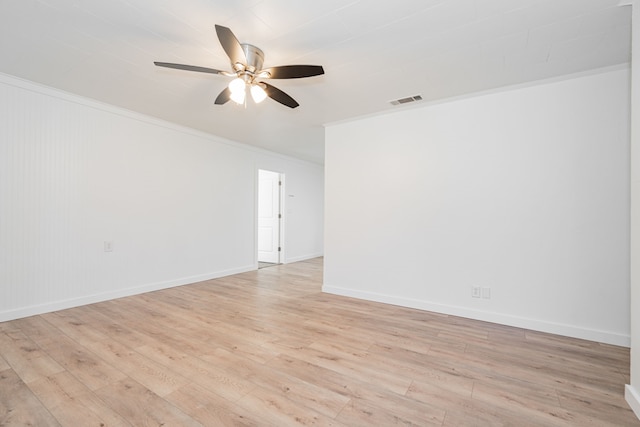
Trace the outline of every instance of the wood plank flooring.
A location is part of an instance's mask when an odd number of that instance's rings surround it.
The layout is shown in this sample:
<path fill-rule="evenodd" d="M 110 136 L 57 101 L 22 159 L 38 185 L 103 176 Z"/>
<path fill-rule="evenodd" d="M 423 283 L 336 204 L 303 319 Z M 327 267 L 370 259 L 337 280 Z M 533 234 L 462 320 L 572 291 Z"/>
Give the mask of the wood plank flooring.
<path fill-rule="evenodd" d="M 624 384 L 629 382 L 629 349 L 321 293 L 322 262 L 319 258 L 165 290 L 8 322 L 0 323 L 0 426 L 394 426 L 640 426 L 623 397 Z"/>

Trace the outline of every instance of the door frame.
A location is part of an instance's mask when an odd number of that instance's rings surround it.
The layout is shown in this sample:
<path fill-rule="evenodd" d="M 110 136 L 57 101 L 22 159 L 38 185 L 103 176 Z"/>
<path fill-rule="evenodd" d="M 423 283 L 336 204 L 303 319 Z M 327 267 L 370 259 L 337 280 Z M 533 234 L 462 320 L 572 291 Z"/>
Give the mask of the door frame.
<path fill-rule="evenodd" d="M 280 171 L 261 167 L 255 169 L 255 196 L 254 201 L 255 205 L 254 244 L 254 256 L 256 269 L 258 267 L 259 229 L 259 205 L 260 183 L 260 170 L 266 171 L 278 174 L 280 183 L 279 188 L 279 195 L 278 193 L 280 220 L 278 226 L 278 237 L 280 250 L 278 254 L 278 264 L 284 264 L 286 259 L 285 254 L 286 249 L 284 244 L 286 219 L 285 210 L 285 199 L 283 195 L 285 194 L 285 173 Z"/>

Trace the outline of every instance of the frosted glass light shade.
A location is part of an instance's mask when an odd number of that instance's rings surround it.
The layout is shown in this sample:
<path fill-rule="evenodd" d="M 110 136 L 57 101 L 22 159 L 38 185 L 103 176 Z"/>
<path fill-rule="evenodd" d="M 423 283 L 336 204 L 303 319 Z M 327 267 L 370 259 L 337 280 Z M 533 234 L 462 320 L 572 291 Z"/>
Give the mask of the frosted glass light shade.
<path fill-rule="evenodd" d="M 243 79 L 239 78 L 235 78 L 230 82 L 228 86 L 231 92 L 234 93 L 243 91 L 244 93 L 245 89 L 245 82 Z"/>
<path fill-rule="evenodd" d="M 264 90 L 260 85 L 255 84 L 251 86 L 251 93 L 253 100 L 257 103 L 259 103 L 263 101 L 267 96 L 266 92 Z"/>
<path fill-rule="evenodd" d="M 234 93 L 232 90 L 230 97 L 231 100 L 238 104 L 243 104 L 245 99 L 245 91 L 243 90 L 236 90 Z"/>
<path fill-rule="evenodd" d="M 246 84 L 244 80 L 240 78 L 236 78 L 229 83 L 228 87 L 231 92 L 230 99 L 238 104 L 243 104 L 245 99 Z"/>

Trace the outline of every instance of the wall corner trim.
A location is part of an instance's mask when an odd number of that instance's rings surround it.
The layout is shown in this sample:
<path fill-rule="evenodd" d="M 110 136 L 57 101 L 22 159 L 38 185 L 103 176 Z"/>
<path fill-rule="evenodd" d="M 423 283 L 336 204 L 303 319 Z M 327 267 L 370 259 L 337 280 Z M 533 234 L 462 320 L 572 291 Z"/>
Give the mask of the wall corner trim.
<path fill-rule="evenodd" d="M 637 417 L 640 419 L 640 392 L 634 387 L 628 384 L 625 387 L 625 398 L 627 402 Z"/>

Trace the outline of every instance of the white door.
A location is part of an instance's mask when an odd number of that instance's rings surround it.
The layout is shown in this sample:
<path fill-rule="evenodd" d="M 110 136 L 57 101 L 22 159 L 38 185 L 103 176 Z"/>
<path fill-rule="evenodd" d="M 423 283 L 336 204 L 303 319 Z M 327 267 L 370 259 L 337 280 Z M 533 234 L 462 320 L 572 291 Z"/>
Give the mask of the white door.
<path fill-rule="evenodd" d="M 258 262 L 280 263 L 280 220 L 281 216 L 280 209 L 280 174 L 275 172 L 264 170 L 259 170 L 258 201 Z"/>

